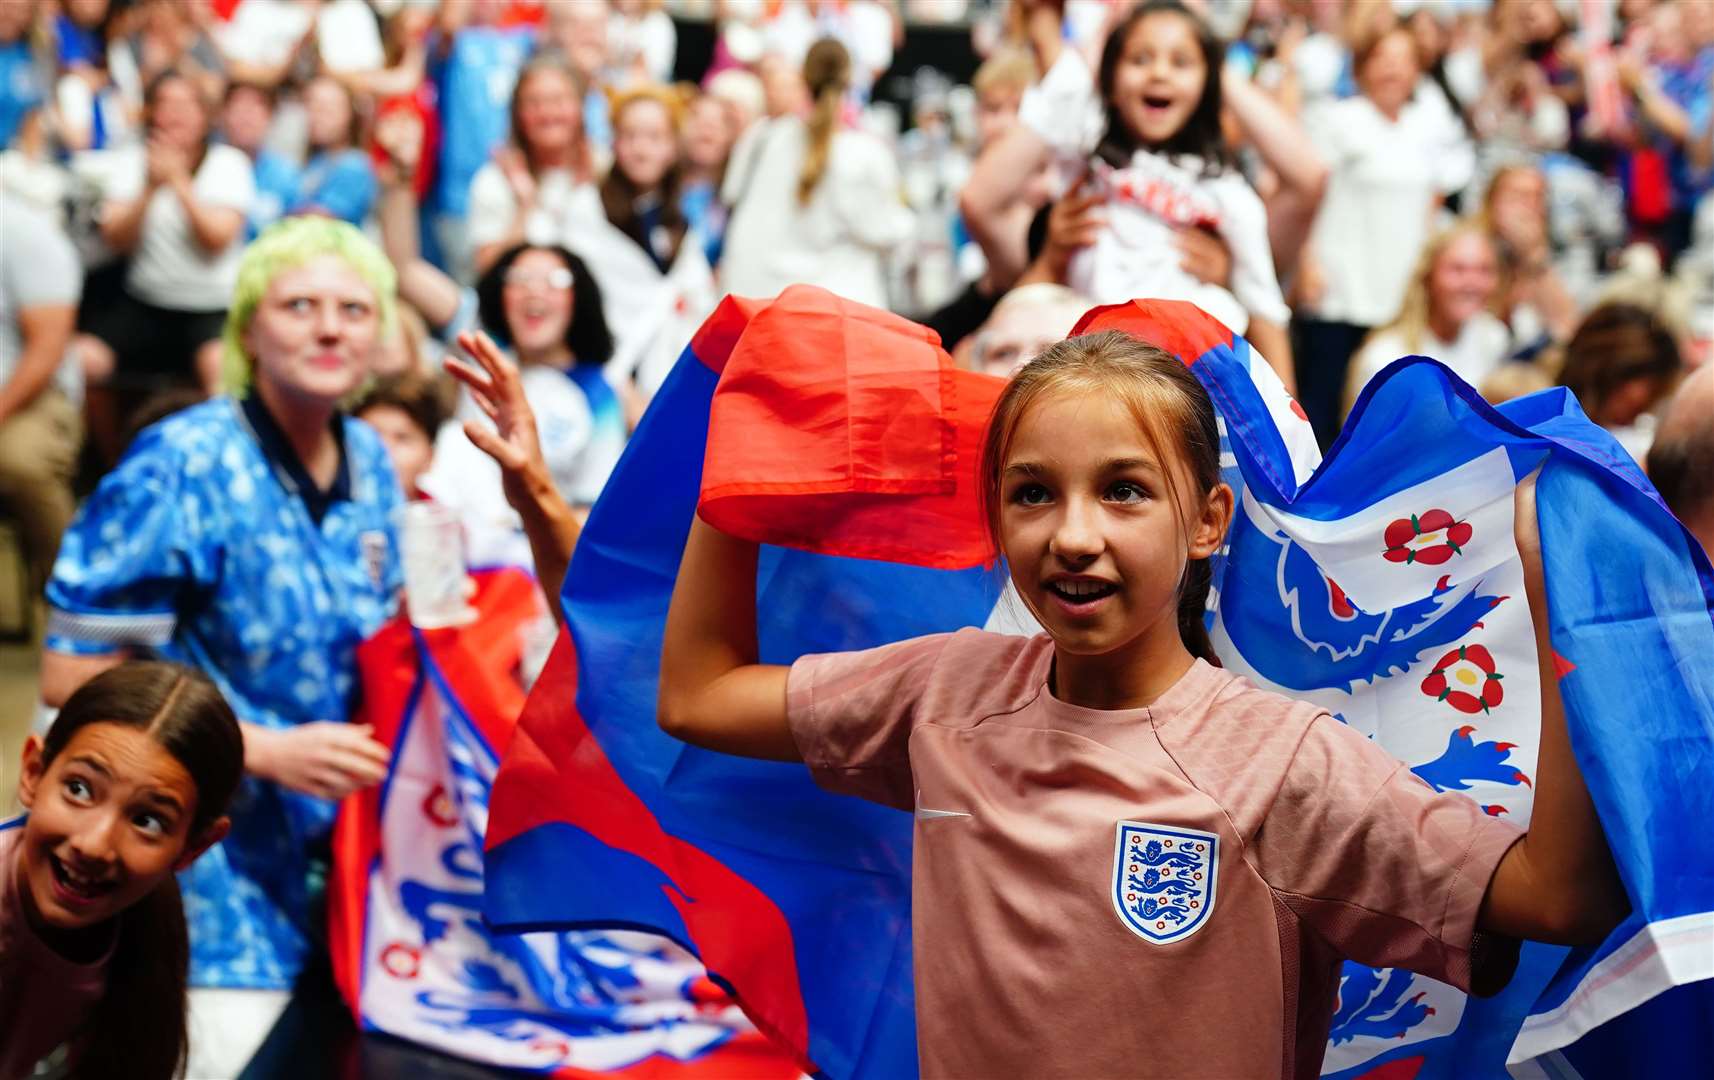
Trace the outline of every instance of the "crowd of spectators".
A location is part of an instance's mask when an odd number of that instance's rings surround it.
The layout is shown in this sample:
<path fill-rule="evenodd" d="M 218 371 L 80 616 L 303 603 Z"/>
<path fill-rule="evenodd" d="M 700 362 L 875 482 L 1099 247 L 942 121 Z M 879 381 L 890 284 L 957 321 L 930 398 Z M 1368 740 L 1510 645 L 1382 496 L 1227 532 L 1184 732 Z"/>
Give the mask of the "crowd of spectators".
<path fill-rule="evenodd" d="M 765 296 L 802 281 L 927 321 L 962 361 L 996 368 L 990 314 L 1012 288 L 1056 282 L 1086 301 L 1155 294 L 1195 299 L 1249 337 L 1297 392 L 1326 445 L 1364 381 L 1399 354 L 1428 353 L 1498 396 L 1557 381 L 1580 321 L 1612 294 L 1653 316 L 1678 357 L 1655 359 L 1620 438 L 1639 455 L 1680 362 L 1698 361 L 1714 333 L 1714 3 L 1698 0 L 1436 2 L 1295 0 L 1193 3 L 1207 31 L 1194 90 L 1219 111 L 1189 116 L 1156 153 L 1127 160 L 1121 146 L 1150 139 L 1123 119 L 1101 51 L 1125 7 L 1088 0 L 14 0 L 0 7 L 0 167 L 8 272 L 0 356 L 0 479 L 40 582 L 70 507 L 80 448 L 84 484 L 112 466 L 155 395 L 221 392 L 220 335 L 242 246 L 281 216 L 322 213 L 386 239 L 406 303 L 398 337 L 382 345 L 381 373 L 436 368 L 436 341 L 481 324 L 514 349 L 521 336 L 581 341 L 525 364 L 601 373 L 556 389 L 569 461 L 605 435 L 571 498 L 587 505 L 633 423 L 699 321 L 724 293 Z M 532 278 L 518 245 L 560 252 L 524 322 L 559 319 L 547 294 L 569 292 L 578 329 L 499 324 L 500 282 L 477 304 L 488 271 Z M 892 70 L 909 34 L 966 27 L 980 66 L 965 86 L 937 69 Z M 685 27 L 714 44 L 697 71 L 678 52 Z M 904 111 L 877 95 L 879 79 L 906 87 Z M 556 283 L 569 274 L 594 282 L 599 302 Z M 1049 337 L 1077 300 L 1048 302 Z M 1202 178 L 1154 175 L 1191 157 Z M 1161 192 L 1195 195 L 1163 210 Z"/>
<path fill-rule="evenodd" d="M 523 563 L 556 580 L 572 536 L 690 336 L 726 293 L 762 298 L 803 282 L 925 322 L 960 364 L 1003 376 L 1069 330 L 1089 305 L 1147 296 L 1193 300 L 1257 347 L 1329 446 L 1367 381 L 1404 354 L 1434 356 L 1495 403 L 1561 383 L 1660 483 L 1705 543 L 1713 520 L 1714 426 L 1707 390 L 1714 315 L 1714 0 L 1151 0 L 1140 7 L 1097 0 L 3 0 L 0 4 L 0 515 L 16 532 L 33 586 L 50 604 L 43 696 L 62 701 L 127 632 L 193 637 L 182 653 L 216 674 L 244 724 L 250 775 L 310 801 L 308 833 L 325 824 L 327 800 L 374 781 L 376 745 L 327 726 L 351 686 L 351 645 L 386 615 L 398 568 L 371 544 L 399 500 L 436 499 L 462 518 L 473 564 Z M 302 944 L 285 926 L 307 902 L 294 891 L 256 922 L 271 839 L 206 861 L 227 907 L 190 912 L 232 943 L 225 986 L 287 985 Z M 268 547 L 249 578 L 220 576 L 201 545 L 217 528 Z M 901 69 L 913 35 L 965 35 L 974 62 Z M 441 360 L 456 341 L 482 365 L 449 380 Z M 279 229 L 308 215 L 350 223 L 375 243 L 340 228 Z M 192 506 L 271 506 L 256 523 Z"/>

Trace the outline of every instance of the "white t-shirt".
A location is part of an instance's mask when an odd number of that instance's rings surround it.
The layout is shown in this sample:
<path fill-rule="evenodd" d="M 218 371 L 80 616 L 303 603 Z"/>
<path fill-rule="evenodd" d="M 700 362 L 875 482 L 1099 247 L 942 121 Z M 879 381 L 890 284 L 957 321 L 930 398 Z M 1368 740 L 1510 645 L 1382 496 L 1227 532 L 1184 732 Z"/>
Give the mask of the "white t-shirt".
<path fill-rule="evenodd" d="M 363 0 L 333 0 L 321 8 L 316 18 L 317 51 L 323 64 L 329 71 L 337 73 L 371 71 L 385 67 L 385 54 L 375 14 Z"/>
<path fill-rule="evenodd" d="M 420 481 L 421 490 L 458 513 L 465 527 L 468 559 L 472 566 L 516 565 L 529 566 L 532 562 L 518 516 L 505 501 L 498 464 L 469 440 L 462 427 L 466 419 L 491 426 L 467 391 L 461 391 L 453 415 L 438 432 L 431 466 Z M 593 422 L 586 395 L 561 371 L 539 366 L 525 366 L 519 373 L 525 397 L 535 416 L 544 459 L 556 489 L 569 501 L 576 501 L 583 480 L 584 458 L 591 445 Z"/>
<path fill-rule="evenodd" d="M 0 192 L 0 229 L 4 229 L 0 250 L 0 387 L 12 380 L 23 346 L 17 318 L 22 308 L 77 305 L 84 275 L 74 248 L 53 216 L 9 193 Z M 61 361 L 52 384 L 74 401 L 81 401 L 81 371 L 69 355 Z"/>
<path fill-rule="evenodd" d="M 1407 105 L 1396 122 L 1388 120 L 1367 98 L 1359 96 L 1322 104 L 1307 112 L 1305 122 L 1312 141 L 1330 169 L 1328 186 L 1311 234 L 1311 245 L 1327 286 L 1325 294 L 1313 312 L 1317 318 L 1366 326 L 1381 326 L 1398 315 L 1410 275 L 1428 235 L 1433 198 L 1458 179 L 1449 172 L 1455 164 L 1442 153 L 1446 137 L 1441 116 L 1431 108 Z"/>
<path fill-rule="evenodd" d="M 1138 151 L 1127 166 L 1117 170 L 1097 160 L 1091 179 L 1106 198 L 1107 228 L 1071 262 L 1068 284 L 1097 303 L 1119 303 L 1139 298 L 1188 300 L 1198 305 L 1237 334 L 1245 333 L 1252 315 L 1283 327 L 1291 317 L 1277 280 L 1268 238 L 1265 206 L 1250 185 L 1234 170 L 1207 173 L 1200 158 Z M 1050 145 L 1060 159 L 1061 177 L 1067 179 L 1084 169 L 1104 132 L 1105 122 L 1086 62 L 1068 48 L 1043 80 L 1025 94 L 1019 120 Z M 1181 268 L 1175 238 L 1177 228 L 1198 225 L 1218 233 L 1232 255 L 1231 289 L 1201 281 Z"/>
<path fill-rule="evenodd" d="M 577 181 L 567 169 L 548 169 L 536 178 L 537 190 L 535 205 L 524 224 L 524 239 L 533 244 L 560 244 L 592 223 L 605 221 L 605 213 L 595 184 Z M 481 166 L 472 180 L 467 213 L 468 240 L 473 249 L 504 239 L 518 213 L 518 201 L 500 166 L 491 161 Z"/>
<path fill-rule="evenodd" d="M 218 50 L 226 59 L 263 67 L 273 67 L 286 63 L 310 29 L 315 13 L 314 7 L 292 0 L 240 0 L 229 21 L 216 23 L 213 35 Z"/>
<path fill-rule="evenodd" d="M 1485 379 L 1504 363 L 1509 350 L 1510 334 L 1505 324 L 1489 313 L 1479 312 L 1464 323 L 1454 341 L 1446 342 L 1427 329 L 1415 348 L 1410 348 L 1397 331 L 1390 330 L 1374 334 L 1352 358 L 1348 379 L 1348 401 L 1353 400 L 1364 385 L 1393 361 L 1408 355 L 1422 355 L 1440 361 L 1471 386 L 1479 388 Z"/>
<path fill-rule="evenodd" d="M 156 189 L 146 210 L 137 247 L 131 258 L 126 281 L 127 292 L 153 306 L 180 311 L 221 311 L 229 305 L 245 243 L 242 228 L 225 248 L 211 256 L 197 243 L 181 199 L 168 187 Z M 250 161 L 242 151 L 224 144 L 210 144 L 192 181 L 193 197 L 199 204 L 231 208 L 243 215 L 254 201 L 254 179 Z M 135 145 L 115 152 L 124 159 L 116 163 L 115 182 L 107 194 L 119 201 L 138 197 L 144 189 L 147 169 L 146 149 Z"/>
<path fill-rule="evenodd" d="M 834 134 L 825 172 L 806 205 L 798 200 L 797 185 L 807 147 L 807 127 L 797 117 L 783 117 L 751 126 L 734 150 L 721 197 L 733 206 L 720 263 L 721 290 L 744 297 L 769 298 L 795 283 L 815 284 L 845 298 L 878 307 L 886 307 L 884 261 L 888 251 L 912 237 L 916 219 L 901 200 L 897 163 L 891 150 L 876 138 L 861 132 L 841 131 Z"/>

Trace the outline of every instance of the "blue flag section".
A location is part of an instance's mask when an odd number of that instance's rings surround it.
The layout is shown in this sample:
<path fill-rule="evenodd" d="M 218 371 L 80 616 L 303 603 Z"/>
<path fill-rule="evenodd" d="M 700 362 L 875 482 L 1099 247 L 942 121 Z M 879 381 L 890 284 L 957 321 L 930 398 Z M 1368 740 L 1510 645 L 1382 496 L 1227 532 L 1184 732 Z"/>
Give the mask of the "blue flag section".
<path fill-rule="evenodd" d="M 1207 387 L 1221 415 L 1223 476 L 1239 495 L 1233 528 L 1215 560 L 1209 632 L 1225 665 L 1263 686 L 1317 703 L 1388 748 L 1430 785 L 1527 825 L 1539 732 L 1539 665 L 1512 527 L 1515 486 L 1535 470 L 1555 670 L 1577 753 L 1633 905 L 1633 915 L 1597 949 L 1528 948 L 1507 991 L 1480 1001 L 1413 973 L 1346 965 L 1323 1069 L 1331 1076 L 1387 1078 L 1529 1075 L 1656 1076 L 1703 1071 L 1714 1048 L 1714 570 L 1621 449 L 1557 390 L 1492 408 L 1439 363 L 1401 359 L 1370 384 L 1324 462 L 1300 409 L 1250 346 L 1187 303 L 1141 302 L 1093 310 L 1073 333 L 1120 328 L 1177 354 Z M 628 926 L 658 930 L 691 948 L 761 1027 L 817 1072 L 832 1077 L 895 1077 L 915 1072 L 909 952 L 910 821 L 904 813 L 819 791 L 803 768 L 709 754 L 666 738 L 654 724 L 660 635 L 691 515 L 765 543 L 756 600 L 764 661 L 990 623 L 1001 579 L 975 542 L 975 448 L 999 383 L 956 370 L 925 332 L 893 317 L 801 287 L 764 306 L 728 300 L 681 359 L 638 430 L 583 535 L 563 594 L 569 632 L 537 685 L 496 779 L 487 836 L 486 917 L 510 929 Z"/>

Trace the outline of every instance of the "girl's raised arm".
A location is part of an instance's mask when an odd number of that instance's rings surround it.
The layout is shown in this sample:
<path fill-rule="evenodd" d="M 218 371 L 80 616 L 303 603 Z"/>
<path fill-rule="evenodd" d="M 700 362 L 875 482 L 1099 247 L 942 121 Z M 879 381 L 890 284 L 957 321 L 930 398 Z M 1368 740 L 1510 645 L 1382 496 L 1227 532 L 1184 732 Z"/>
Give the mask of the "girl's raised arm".
<path fill-rule="evenodd" d="M 803 760 L 787 724 L 786 694 L 787 666 L 758 664 L 755 597 L 758 545 L 723 534 L 698 518 L 692 524 L 670 606 L 662 650 L 657 718 L 662 729 L 685 742 L 736 755 L 786 761 Z"/>
<path fill-rule="evenodd" d="M 1597 944 L 1628 912 L 1629 904 L 1593 804 L 1572 751 L 1550 643 L 1535 494 L 1537 471 L 1520 484 L 1516 495 L 1515 527 L 1535 633 L 1543 704 L 1535 800 L 1529 832 L 1504 855 L 1491 880 L 1477 920 L 1478 929 L 1513 937 L 1567 944 Z"/>

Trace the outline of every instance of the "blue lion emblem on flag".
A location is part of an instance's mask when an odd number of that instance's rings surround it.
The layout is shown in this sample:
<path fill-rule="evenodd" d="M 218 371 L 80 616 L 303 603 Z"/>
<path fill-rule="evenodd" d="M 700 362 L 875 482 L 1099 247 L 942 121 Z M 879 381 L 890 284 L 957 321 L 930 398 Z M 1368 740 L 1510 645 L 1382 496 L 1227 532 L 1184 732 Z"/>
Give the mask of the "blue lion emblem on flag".
<path fill-rule="evenodd" d="M 1218 861 L 1218 836 L 1209 832 L 1128 821 L 1118 822 L 1113 874 L 1113 901 L 1120 920 L 1132 932 L 1154 944 L 1167 944 L 1187 937 L 1205 925 L 1215 902 Z"/>

